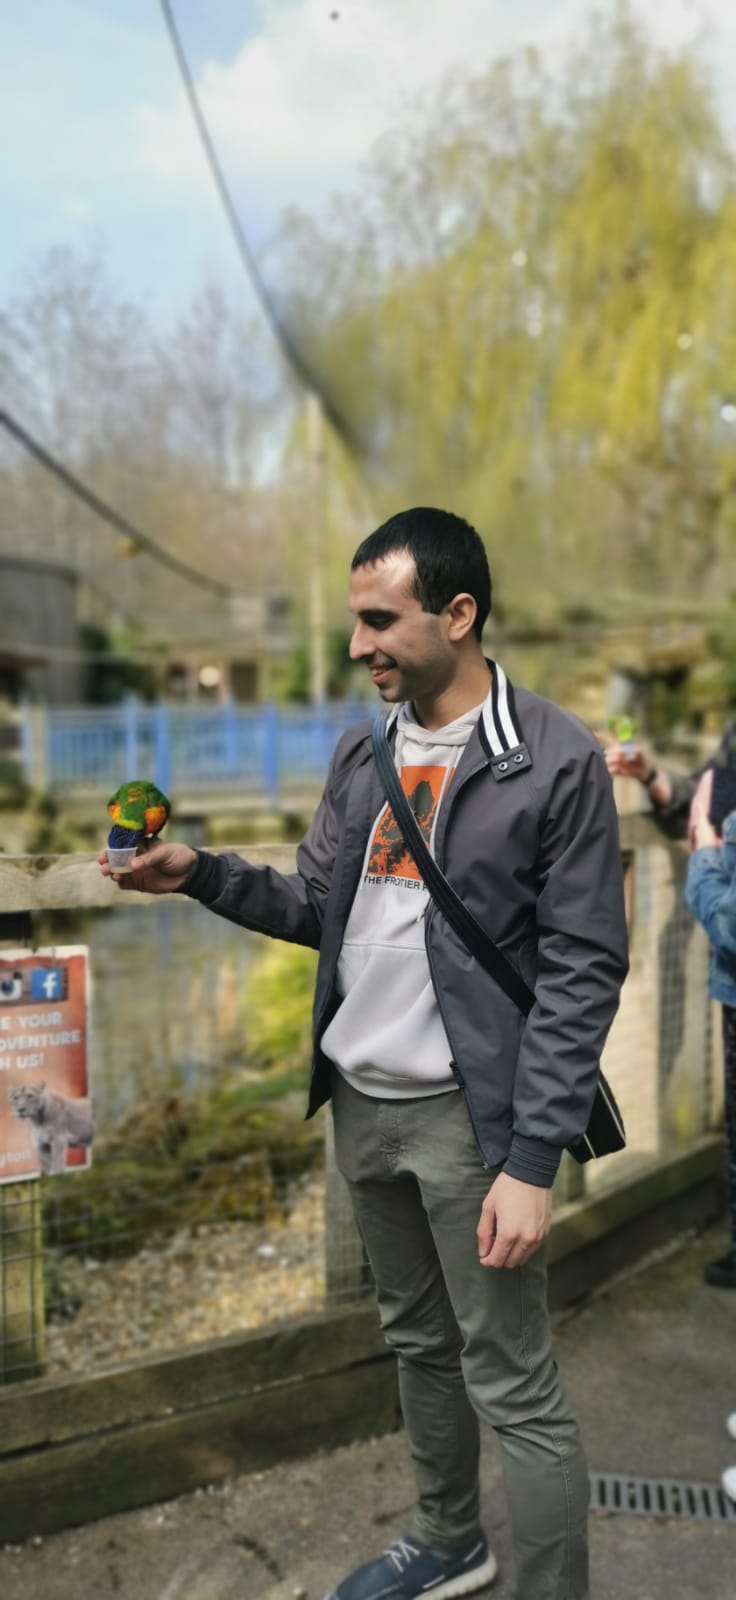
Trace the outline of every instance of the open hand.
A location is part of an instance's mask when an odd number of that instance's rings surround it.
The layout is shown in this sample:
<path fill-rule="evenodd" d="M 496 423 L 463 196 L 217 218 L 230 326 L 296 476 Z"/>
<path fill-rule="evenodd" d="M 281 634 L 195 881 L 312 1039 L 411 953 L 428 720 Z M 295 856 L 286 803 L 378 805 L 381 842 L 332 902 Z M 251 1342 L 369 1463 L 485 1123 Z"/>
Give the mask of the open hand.
<path fill-rule="evenodd" d="M 179 888 L 196 859 L 196 852 L 186 844 L 154 842 L 139 845 L 139 852 L 133 860 L 129 872 L 116 874 L 110 867 L 105 849 L 97 857 L 103 876 L 112 877 L 121 890 L 160 894 L 169 893 Z"/>

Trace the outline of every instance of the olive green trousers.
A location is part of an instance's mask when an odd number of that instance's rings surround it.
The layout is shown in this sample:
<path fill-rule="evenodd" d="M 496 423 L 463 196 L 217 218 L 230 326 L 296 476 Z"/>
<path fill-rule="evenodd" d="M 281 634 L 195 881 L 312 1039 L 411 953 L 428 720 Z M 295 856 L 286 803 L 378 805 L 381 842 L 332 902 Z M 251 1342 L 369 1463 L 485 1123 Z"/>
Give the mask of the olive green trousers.
<path fill-rule="evenodd" d="M 479 1529 L 479 1418 L 492 1425 L 500 1441 L 504 1480 L 515 1553 L 517 1600 L 583 1600 L 588 1594 L 587 1543 L 588 1476 L 577 1425 L 570 1412 L 552 1355 L 544 1246 L 520 1269 L 494 1269 L 480 1266 L 476 1234 L 482 1203 L 496 1173 L 483 1166 L 460 1091 L 409 1100 L 381 1100 L 357 1092 L 335 1071 L 333 1093 L 336 1160 L 350 1190 L 354 1212 L 375 1279 L 383 1334 L 397 1355 L 402 1410 L 416 1475 L 418 1498 L 414 1532 L 436 1549 L 451 1549 L 465 1544 Z"/>

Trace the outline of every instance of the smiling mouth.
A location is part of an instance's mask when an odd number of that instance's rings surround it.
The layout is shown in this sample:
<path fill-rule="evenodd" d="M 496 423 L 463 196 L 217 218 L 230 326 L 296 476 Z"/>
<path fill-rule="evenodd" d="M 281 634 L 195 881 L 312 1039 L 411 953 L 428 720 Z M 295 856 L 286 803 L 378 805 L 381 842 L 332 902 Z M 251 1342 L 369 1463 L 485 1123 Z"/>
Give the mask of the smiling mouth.
<path fill-rule="evenodd" d="M 383 667 L 371 668 L 369 670 L 373 681 L 377 683 L 382 681 L 394 669 L 390 666 L 381 666 Z"/>

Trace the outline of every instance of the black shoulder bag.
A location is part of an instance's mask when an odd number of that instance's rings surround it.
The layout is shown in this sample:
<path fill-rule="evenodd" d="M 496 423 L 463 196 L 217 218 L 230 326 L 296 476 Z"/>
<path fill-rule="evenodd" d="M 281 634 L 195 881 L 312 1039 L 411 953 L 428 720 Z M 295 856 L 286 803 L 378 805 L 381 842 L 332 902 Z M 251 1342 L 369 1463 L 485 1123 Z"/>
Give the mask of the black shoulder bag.
<path fill-rule="evenodd" d="M 528 1016 L 535 1002 L 535 995 L 454 890 L 431 854 L 399 781 L 387 736 L 385 717 L 377 717 L 373 723 L 372 734 L 373 753 L 380 779 L 406 844 L 434 901 L 465 946 L 524 1015 Z M 623 1121 L 612 1092 L 601 1070 L 589 1122 L 585 1132 L 567 1146 L 569 1153 L 581 1163 L 625 1148 L 626 1139 Z"/>

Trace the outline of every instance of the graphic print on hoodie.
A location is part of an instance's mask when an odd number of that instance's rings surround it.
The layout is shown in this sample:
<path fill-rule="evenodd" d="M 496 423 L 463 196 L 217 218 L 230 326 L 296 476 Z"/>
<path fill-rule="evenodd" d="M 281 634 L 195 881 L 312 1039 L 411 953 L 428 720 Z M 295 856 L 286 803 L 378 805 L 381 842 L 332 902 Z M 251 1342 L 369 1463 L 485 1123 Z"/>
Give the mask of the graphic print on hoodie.
<path fill-rule="evenodd" d="M 372 827 L 361 878 L 348 921 L 337 970 L 337 988 L 343 1002 L 322 1038 L 322 1049 L 354 1087 L 369 1095 L 388 1098 L 414 1097 L 452 1090 L 458 1087 L 450 1066 L 450 1050 L 432 984 L 424 938 L 428 892 L 387 802 Z M 411 704 L 404 704 L 398 712 L 395 761 L 402 787 L 432 853 L 439 813 L 466 744 L 481 714 L 481 704 L 438 731 L 425 729 L 417 721 Z"/>
<path fill-rule="evenodd" d="M 380 817 L 373 836 L 372 850 L 367 863 L 366 873 L 367 877 L 390 877 L 396 880 L 422 882 L 419 871 L 406 845 L 391 808 L 388 804 Z M 403 765 L 400 775 L 402 787 L 428 847 L 432 844 L 434 822 L 445 785 L 451 778 L 455 769 L 442 766 L 428 767 L 411 767 Z"/>

